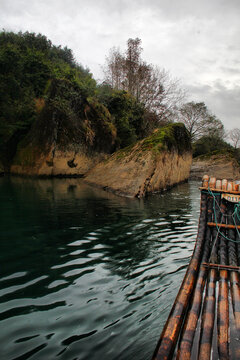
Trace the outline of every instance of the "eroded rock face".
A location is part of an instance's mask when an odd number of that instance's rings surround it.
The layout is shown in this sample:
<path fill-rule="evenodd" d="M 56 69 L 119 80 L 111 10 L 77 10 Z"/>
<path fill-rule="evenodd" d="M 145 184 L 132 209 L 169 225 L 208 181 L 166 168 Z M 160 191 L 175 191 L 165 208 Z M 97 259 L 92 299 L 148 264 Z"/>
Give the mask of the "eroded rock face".
<path fill-rule="evenodd" d="M 20 161 L 16 160 L 11 166 L 10 171 L 12 174 L 16 174 L 32 176 L 82 176 L 99 162 L 106 158 L 106 154 L 98 154 L 88 155 L 83 152 L 84 151 L 58 150 L 53 151 L 52 149 L 47 153 L 40 153 L 19 154 Z"/>
<path fill-rule="evenodd" d="M 235 180 L 240 178 L 240 168 L 235 159 L 231 159 L 225 156 L 212 156 L 211 158 L 205 159 L 194 159 L 192 165 L 190 174 L 190 178 L 195 179 L 202 179 L 204 174 L 209 174 L 210 177 L 215 177 L 221 179 L 228 179 Z"/>
<path fill-rule="evenodd" d="M 114 154 L 111 158 L 104 162 L 99 163 L 96 167 L 89 171 L 84 180 L 91 184 L 105 189 L 121 196 L 134 197 L 142 197 L 149 193 L 166 190 L 174 185 L 187 180 L 189 176 L 192 159 L 192 155 L 189 151 L 180 155 L 175 151 L 170 152 L 164 151 L 158 154 L 155 154 L 150 151 L 139 152 L 135 150 L 128 155 L 124 156 L 124 158 L 120 158 L 118 153 Z"/>
<path fill-rule="evenodd" d="M 41 147 L 40 140 L 37 143 L 30 140 L 34 137 L 29 137 L 25 144 L 23 143 L 19 147 L 10 170 L 12 174 L 17 174 L 35 176 L 81 176 L 85 175 L 85 180 L 89 183 L 123 196 L 132 197 L 142 197 L 149 193 L 164 190 L 188 179 L 192 160 L 191 146 L 189 135 L 183 124 L 173 123 L 161 128 L 157 130 L 150 136 L 126 148 L 120 150 L 116 152 L 111 156 L 94 151 L 90 152 L 85 148 L 75 143 L 66 144 L 64 147 L 55 140 L 56 136 L 51 136 L 46 146 Z"/>

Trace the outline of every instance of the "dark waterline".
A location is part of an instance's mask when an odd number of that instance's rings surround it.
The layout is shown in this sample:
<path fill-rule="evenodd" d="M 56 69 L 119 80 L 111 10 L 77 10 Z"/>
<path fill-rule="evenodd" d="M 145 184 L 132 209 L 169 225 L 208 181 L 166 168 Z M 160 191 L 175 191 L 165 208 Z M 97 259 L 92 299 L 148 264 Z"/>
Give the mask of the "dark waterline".
<path fill-rule="evenodd" d="M 0 231 L 1 235 L 0 246 L 1 265 L 0 278 L 0 358 L 5 360 L 22 359 L 41 359 L 93 360 L 101 358 L 106 360 L 121 359 L 141 360 L 150 359 L 187 267 L 194 245 L 197 229 L 199 210 L 199 182 L 179 185 L 167 193 L 155 195 L 143 200 L 133 200 L 118 197 L 88 186 L 79 179 L 48 179 L 44 180 L 2 177 L 0 181 Z"/>

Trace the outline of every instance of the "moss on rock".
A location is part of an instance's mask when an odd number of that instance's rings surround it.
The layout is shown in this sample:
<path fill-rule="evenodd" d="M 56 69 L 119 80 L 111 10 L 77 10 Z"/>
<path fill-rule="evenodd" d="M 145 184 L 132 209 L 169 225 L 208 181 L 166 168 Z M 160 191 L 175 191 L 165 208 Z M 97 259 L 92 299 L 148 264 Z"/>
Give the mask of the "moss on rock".
<path fill-rule="evenodd" d="M 143 150 L 152 150 L 158 152 L 175 150 L 180 154 L 184 152 L 192 150 L 191 145 L 190 137 L 188 132 L 185 127 L 183 123 L 172 123 L 159 129 L 150 136 L 143 140 L 141 148 Z"/>
<path fill-rule="evenodd" d="M 144 196 L 148 193 L 165 190 L 178 183 L 188 179 L 192 160 L 191 147 L 189 135 L 183 124 L 169 124 L 155 132 L 147 138 L 116 152 L 105 161 L 98 164 L 87 173 L 85 177 L 85 181 L 119 195 L 133 197 L 140 197 Z"/>

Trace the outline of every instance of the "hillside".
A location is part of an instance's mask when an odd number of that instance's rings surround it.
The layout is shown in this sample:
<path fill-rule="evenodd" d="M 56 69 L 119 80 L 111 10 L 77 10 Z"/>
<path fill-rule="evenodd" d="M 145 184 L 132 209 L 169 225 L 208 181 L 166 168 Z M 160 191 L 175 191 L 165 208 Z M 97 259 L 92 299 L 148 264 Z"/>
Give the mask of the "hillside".
<path fill-rule="evenodd" d="M 140 141 L 133 145 L 118 151 L 105 161 L 100 163 L 86 174 L 85 180 L 89 183 L 122 196 L 135 197 L 142 197 L 150 193 L 166 190 L 174 185 L 187 180 L 189 176 L 190 168 L 192 160 L 192 153 L 189 135 L 186 130 L 183 124 L 175 123 L 164 127 L 158 130 L 152 135 Z"/>
<path fill-rule="evenodd" d="M 87 182 L 124 196 L 141 197 L 148 193 L 166 189 L 188 178 L 192 155 L 189 134 L 183 124 L 168 123 L 166 118 L 164 127 L 160 120 L 156 123 L 156 115 L 127 91 L 114 89 L 108 84 L 97 85 L 90 72 L 76 62 L 70 49 L 54 45 L 44 35 L 29 33 L 13 33 L 1 32 L 0 37 L 0 75 L 2 83 L 0 102 L 1 111 L 0 120 L 0 159 L 6 173 L 29 176 L 84 176 Z M 157 124 L 159 128 L 152 133 Z"/>
<path fill-rule="evenodd" d="M 48 144 L 52 143 L 51 136 L 61 150 L 71 137 L 73 144 L 79 144 L 87 151 L 104 153 L 109 154 L 120 148 L 124 147 L 147 135 L 147 129 L 145 125 L 145 115 L 146 109 L 132 96 L 125 91 L 119 91 L 112 89 L 108 86 L 98 86 L 91 73 L 76 62 L 70 49 L 66 47 L 56 46 L 43 35 L 31 33 L 18 33 L 0 32 L 0 78 L 1 82 L 0 95 L 0 157 L 7 172 L 14 157 L 17 164 L 22 160 L 27 161 L 32 158 L 32 151 L 36 153 L 36 147 L 40 146 L 40 151 L 48 151 Z M 22 148 L 27 146 L 29 150 L 28 160 L 23 155 Z"/>

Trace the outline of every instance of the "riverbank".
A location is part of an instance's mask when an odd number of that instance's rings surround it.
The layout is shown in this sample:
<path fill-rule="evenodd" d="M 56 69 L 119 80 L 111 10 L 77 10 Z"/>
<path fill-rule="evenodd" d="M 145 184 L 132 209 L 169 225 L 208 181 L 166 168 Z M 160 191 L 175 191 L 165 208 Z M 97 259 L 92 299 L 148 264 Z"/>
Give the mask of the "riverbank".
<path fill-rule="evenodd" d="M 138 142 L 134 145 L 116 152 L 109 159 L 98 164 L 86 174 L 85 181 L 91 184 L 109 191 L 121 196 L 142 198 L 147 194 L 166 190 L 177 184 L 181 183 L 188 180 L 189 176 L 192 158 L 191 146 L 188 135 L 184 125 L 175 123 L 159 129 L 147 138 Z"/>
<path fill-rule="evenodd" d="M 121 196 L 141 198 L 150 193 L 166 190 L 177 184 L 188 180 L 192 158 L 192 150 L 189 135 L 184 125 L 180 123 L 169 124 L 156 130 L 149 136 L 113 153 L 112 155 L 95 151 L 90 152 L 83 148 L 78 147 L 78 151 L 69 151 L 69 148 L 75 148 L 69 137 L 65 146 L 61 146 L 49 141 L 45 147 L 39 148 L 40 134 L 38 130 L 38 137 L 33 135 L 19 145 L 16 154 L 10 167 L 10 173 L 16 175 L 44 177 L 82 177 L 90 184 Z M 35 139 L 35 144 L 28 139 Z"/>
<path fill-rule="evenodd" d="M 190 174 L 190 179 L 202 179 L 203 175 L 207 174 L 211 177 L 233 180 L 240 179 L 240 167 L 236 159 L 226 155 L 214 155 L 210 157 L 200 157 L 193 159 Z"/>

